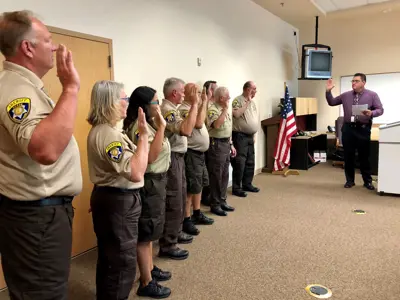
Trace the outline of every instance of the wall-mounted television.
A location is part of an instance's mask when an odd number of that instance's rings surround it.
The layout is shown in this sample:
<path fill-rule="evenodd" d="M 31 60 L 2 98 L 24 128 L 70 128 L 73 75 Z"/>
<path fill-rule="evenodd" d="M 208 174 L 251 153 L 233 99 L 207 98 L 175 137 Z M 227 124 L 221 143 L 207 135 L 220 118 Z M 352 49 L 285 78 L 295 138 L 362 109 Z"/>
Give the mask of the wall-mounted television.
<path fill-rule="evenodd" d="M 325 50 L 319 49 L 307 49 L 303 55 L 304 62 L 303 77 L 309 79 L 327 79 L 331 78 L 332 72 L 332 50 L 323 49 Z"/>

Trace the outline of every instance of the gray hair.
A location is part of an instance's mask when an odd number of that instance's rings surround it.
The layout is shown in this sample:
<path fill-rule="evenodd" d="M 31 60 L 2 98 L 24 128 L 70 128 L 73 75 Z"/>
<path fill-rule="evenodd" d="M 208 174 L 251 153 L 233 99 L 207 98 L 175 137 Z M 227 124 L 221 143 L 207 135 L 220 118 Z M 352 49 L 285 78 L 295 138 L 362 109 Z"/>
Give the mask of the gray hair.
<path fill-rule="evenodd" d="M 218 87 L 214 92 L 214 99 L 217 101 L 219 101 L 221 97 L 225 96 L 228 93 L 228 89 L 226 87 L 220 86 L 222 87 Z"/>
<path fill-rule="evenodd" d="M 164 97 L 167 98 L 171 93 L 177 86 L 179 84 L 185 84 L 185 82 L 181 79 L 173 77 L 172 77 L 165 80 L 163 90 Z"/>
<path fill-rule="evenodd" d="M 95 126 L 101 124 L 106 124 L 106 123 L 114 125 L 119 121 L 120 117 L 119 109 L 120 97 L 121 92 L 124 88 L 123 84 L 113 81 L 103 80 L 95 83 L 92 89 L 91 98 L 90 108 L 87 120 L 90 125 Z"/>
<path fill-rule="evenodd" d="M 15 55 L 18 47 L 23 40 L 29 40 L 32 44 L 36 44 L 34 33 L 32 27 L 32 19 L 36 18 L 32 12 L 27 10 L 21 10 L 23 11 L 6 12 L 0 15 L 0 52 L 6 57 L 11 57 Z"/>

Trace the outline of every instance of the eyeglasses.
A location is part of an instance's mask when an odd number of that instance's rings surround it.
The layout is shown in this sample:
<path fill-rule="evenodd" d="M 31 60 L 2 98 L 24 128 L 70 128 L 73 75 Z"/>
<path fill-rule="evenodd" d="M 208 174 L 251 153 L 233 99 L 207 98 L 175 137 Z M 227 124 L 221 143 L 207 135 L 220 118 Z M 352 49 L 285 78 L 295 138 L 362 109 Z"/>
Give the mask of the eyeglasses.
<path fill-rule="evenodd" d="M 124 97 L 119 99 L 124 100 L 127 102 L 129 102 L 130 97 L 129 99 L 129 97 Z"/>
<path fill-rule="evenodd" d="M 155 105 L 159 105 L 159 100 L 155 100 L 157 101 L 152 101 L 149 103 L 154 105 L 155 103 Z"/>

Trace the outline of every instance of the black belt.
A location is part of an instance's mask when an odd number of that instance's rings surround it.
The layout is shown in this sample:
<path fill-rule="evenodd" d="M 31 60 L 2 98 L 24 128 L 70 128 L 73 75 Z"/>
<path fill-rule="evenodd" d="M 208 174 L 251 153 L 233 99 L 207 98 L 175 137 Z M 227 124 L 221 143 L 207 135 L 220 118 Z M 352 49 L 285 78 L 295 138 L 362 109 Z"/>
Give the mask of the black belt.
<path fill-rule="evenodd" d="M 249 134 L 242 132 L 233 131 L 232 134 L 235 135 L 240 135 L 248 137 L 251 137 L 252 138 L 254 134 Z"/>
<path fill-rule="evenodd" d="M 221 142 L 229 142 L 230 140 L 230 138 L 220 138 L 210 137 L 210 140 L 215 140 Z"/>
<path fill-rule="evenodd" d="M 176 152 L 172 151 L 171 154 L 176 156 L 179 157 L 184 157 L 185 153 Z"/>
<path fill-rule="evenodd" d="M 70 196 L 53 196 L 45 198 L 38 200 L 33 200 L 29 201 L 25 200 L 13 200 L 3 195 L 0 195 L 0 203 L 3 202 L 7 204 L 7 205 L 24 206 L 36 207 L 45 206 L 55 206 L 60 205 L 67 204 L 72 202 L 74 197 Z"/>
<path fill-rule="evenodd" d="M 188 148 L 187 152 L 188 150 L 188 152 L 192 152 L 198 155 L 202 155 L 205 153 L 197 150 L 196 150 Z"/>
<path fill-rule="evenodd" d="M 149 179 L 162 179 L 166 178 L 167 174 L 167 172 L 163 172 L 165 173 L 145 173 L 144 177 Z"/>
<path fill-rule="evenodd" d="M 345 124 L 351 127 L 356 128 L 371 128 L 372 124 L 370 123 L 353 122 L 346 122 Z"/>
<path fill-rule="evenodd" d="M 101 186 L 95 185 L 94 188 L 95 191 L 98 191 L 108 193 L 126 193 L 139 192 L 139 189 L 127 189 L 115 187 L 107 186 Z"/>

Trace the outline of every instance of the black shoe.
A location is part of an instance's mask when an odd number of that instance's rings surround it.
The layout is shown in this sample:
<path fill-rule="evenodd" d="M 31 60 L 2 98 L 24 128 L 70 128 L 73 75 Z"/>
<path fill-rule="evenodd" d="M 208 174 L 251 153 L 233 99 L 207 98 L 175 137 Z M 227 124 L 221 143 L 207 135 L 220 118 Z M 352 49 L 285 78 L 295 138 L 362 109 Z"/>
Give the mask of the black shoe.
<path fill-rule="evenodd" d="M 239 197 L 247 197 L 247 193 L 245 192 L 241 189 L 236 189 L 238 190 L 234 190 L 233 189 L 232 194 Z"/>
<path fill-rule="evenodd" d="M 187 234 L 183 232 L 181 232 L 178 237 L 178 243 L 181 244 L 189 244 L 193 242 L 193 236 Z"/>
<path fill-rule="evenodd" d="M 364 187 L 368 189 L 369 190 L 375 190 L 374 185 L 373 187 L 372 183 L 364 183 Z"/>
<path fill-rule="evenodd" d="M 200 232 L 196 227 L 192 220 L 189 218 L 190 219 L 185 219 L 183 223 L 182 230 L 183 231 L 188 234 L 191 235 L 198 235 Z M 193 237 L 192 238 L 193 240 Z"/>
<path fill-rule="evenodd" d="M 160 285 L 153 279 L 147 286 L 142 286 L 140 283 L 137 291 L 137 295 L 143 297 L 148 297 L 156 299 L 161 299 L 169 297 L 172 291 L 168 288 Z"/>
<path fill-rule="evenodd" d="M 159 253 L 159 257 L 164 257 L 169 258 L 175 260 L 184 260 L 188 258 L 189 254 L 190 253 L 186 250 L 181 249 L 177 247 L 173 248 L 171 248 L 167 250 L 161 250 L 161 248 L 160 247 Z"/>
<path fill-rule="evenodd" d="M 355 184 L 354 182 L 346 182 L 344 186 L 344 188 L 351 188 L 356 185 Z"/>
<path fill-rule="evenodd" d="M 236 209 L 234 207 L 230 206 L 227 204 L 222 204 L 221 207 L 222 210 L 230 212 L 232 212 Z"/>
<path fill-rule="evenodd" d="M 252 185 L 244 187 L 243 186 L 243 191 L 251 192 L 256 193 L 257 193 L 261 190 L 260 189 Z"/>
<path fill-rule="evenodd" d="M 170 280 L 172 276 L 171 272 L 161 270 L 161 269 L 154 265 L 153 268 L 153 270 L 151 272 L 152 278 L 158 282 Z"/>
<path fill-rule="evenodd" d="M 208 217 L 201 212 L 199 213 L 201 214 L 194 216 L 196 215 L 192 215 L 191 218 L 194 224 L 199 225 L 212 225 L 214 223 L 214 219 Z"/>
<path fill-rule="evenodd" d="M 219 216 L 227 216 L 227 214 L 223 209 L 222 211 L 221 207 L 212 207 L 211 210 L 211 212 Z"/>

